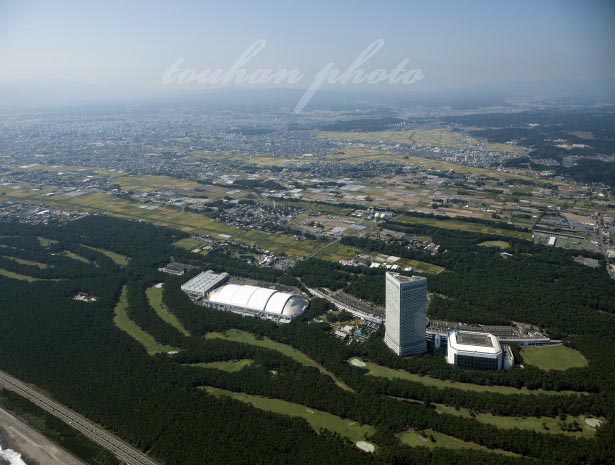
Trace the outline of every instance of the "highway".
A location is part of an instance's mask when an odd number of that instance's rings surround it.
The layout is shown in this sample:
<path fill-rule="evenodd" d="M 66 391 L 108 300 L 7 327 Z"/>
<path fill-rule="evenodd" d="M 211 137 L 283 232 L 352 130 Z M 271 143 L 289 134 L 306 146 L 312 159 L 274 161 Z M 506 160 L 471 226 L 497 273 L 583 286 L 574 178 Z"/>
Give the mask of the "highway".
<path fill-rule="evenodd" d="M 601 214 L 599 212 L 597 222 L 598 230 L 598 234 L 600 238 L 600 245 L 601 251 L 606 261 L 606 265 L 607 271 L 611 278 L 615 280 L 615 271 L 610 267 L 608 257 L 608 246 L 605 240 L 603 219 Z"/>
<path fill-rule="evenodd" d="M 118 459 L 129 465 L 158 465 L 156 461 L 151 460 L 147 455 L 111 434 L 79 414 L 52 400 L 10 375 L 0 370 L 0 386 L 10 391 L 17 393 L 35 404 L 44 410 L 71 426 L 96 443 L 105 448 L 115 455 Z"/>
<path fill-rule="evenodd" d="M 336 307 L 341 310 L 347 311 L 353 315 L 375 324 L 380 325 L 384 324 L 385 319 L 368 313 L 363 312 L 352 307 L 336 299 L 332 296 L 326 294 L 316 289 L 310 288 L 306 286 L 306 289 L 313 295 L 320 298 L 327 300 L 331 303 Z"/>

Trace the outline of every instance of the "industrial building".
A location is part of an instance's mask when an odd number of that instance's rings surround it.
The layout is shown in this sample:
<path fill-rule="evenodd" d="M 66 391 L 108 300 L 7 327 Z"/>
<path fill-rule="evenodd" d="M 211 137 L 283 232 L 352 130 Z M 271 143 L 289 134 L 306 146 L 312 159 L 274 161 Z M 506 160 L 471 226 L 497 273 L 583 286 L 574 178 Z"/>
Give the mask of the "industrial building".
<path fill-rule="evenodd" d="M 184 276 L 185 272 L 195 268 L 194 266 L 181 263 L 173 261 L 172 260 L 169 264 L 164 267 L 159 268 L 158 270 L 166 274 L 177 276 Z"/>
<path fill-rule="evenodd" d="M 198 304 L 249 316 L 254 316 L 282 323 L 289 322 L 301 315 L 309 306 L 308 301 L 297 295 L 272 289 L 250 285 L 229 283 L 224 284 L 229 278 L 227 273 L 217 274 L 210 270 L 198 275 L 180 287 Z"/>
<path fill-rule="evenodd" d="M 386 272 L 386 305 L 385 344 L 399 356 L 413 355 L 425 353 L 427 349 L 426 333 L 427 281 L 424 277 L 414 276 L 409 277 L 395 273 Z"/>
<path fill-rule="evenodd" d="M 216 274 L 211 270 L 202 272 L 182 285 L 181 288 L 187 295 L 193 299 L 203 299 L 209 291 L 228 280 L 229 276 L 227 273 Z"/>
<path fill-rule="evenodd" d="M 451 331 L 448 335 L 447 363 L 464 368 L 483 369 L 495 370 L 512 368 L 515 359 L 509 346 L 501 346 L 497 337 L 492 334 L 480 332 L 468 331 Z"/>

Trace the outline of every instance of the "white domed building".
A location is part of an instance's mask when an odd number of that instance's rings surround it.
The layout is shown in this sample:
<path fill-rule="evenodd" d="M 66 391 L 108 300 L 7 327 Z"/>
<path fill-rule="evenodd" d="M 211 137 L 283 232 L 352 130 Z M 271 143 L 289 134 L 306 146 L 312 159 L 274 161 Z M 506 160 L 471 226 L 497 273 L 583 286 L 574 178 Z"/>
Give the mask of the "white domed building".
<path fill-rule="evenodd" d="M 260 317 L 283 323 L 292 321 L 306 311 L 309 305 L 308 301 L 297 295 L 272 289 L 250 285 L 244 285 L 231 283 L 222 285 L 223 280 L 216 280 L 215 284 L 207 290 L 206 294 L 202 298 L 197 299 L 199 304 L 244 315 Z M 207 271 L 208 276 L 211 280 L 213 272 Z"/>

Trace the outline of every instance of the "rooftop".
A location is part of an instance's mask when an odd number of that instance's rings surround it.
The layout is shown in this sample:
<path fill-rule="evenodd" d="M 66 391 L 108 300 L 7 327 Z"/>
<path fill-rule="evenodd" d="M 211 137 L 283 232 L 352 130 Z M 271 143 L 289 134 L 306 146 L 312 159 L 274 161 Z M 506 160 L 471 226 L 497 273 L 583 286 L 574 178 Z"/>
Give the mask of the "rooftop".
<path fill-rule="evenodd" d="M 483 333 L 484 334 L 469 332 L 457 332 L 457 341 L 459 344 L 475 346 L 493 347 L 493 345 L 489 334 Z"/>
<path fill-rule="evenodd" d="M 452 347 L 458 351 L 497 355 L 502 351 L 499 341 L 494 334 L 469 331 L 454 330 L 449 333 L 448 338 L 449 347 Z"/>
<path fill-rule="evenodd" d="M 229 275 L 226 273 L 217 274 L 210 270 L 208 271 L 202 272 L 181 286 L 182 290 L 186 292 L 206 293 L 218 284 L 225 280 Z"/>
<path fill-rule="evenodd" d="M 407 276 L 396 273 L 388 272 L 387 274 L 389 275 L 401 283 L 410 282 L 420 281 L 425 280 L 425 278 L 418 276 Z"/>

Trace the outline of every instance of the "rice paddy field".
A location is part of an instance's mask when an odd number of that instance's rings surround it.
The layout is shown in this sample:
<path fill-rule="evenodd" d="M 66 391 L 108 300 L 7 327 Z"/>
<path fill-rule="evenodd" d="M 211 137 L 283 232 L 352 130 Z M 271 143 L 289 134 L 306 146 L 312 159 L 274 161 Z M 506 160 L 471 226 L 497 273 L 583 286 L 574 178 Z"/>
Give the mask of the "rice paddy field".
<path fill-rule="evenodd" d="M 471 136 L 465 135 L 459 132 L 445 129 L 413 129 L 407 130 L 361 131 L 321 131 L 318 136 L 326 139 L 359 141 L 367 143 L 399 144 L 418 145 L 429 147 L 443 147 L 459 149 L 465 149 L 478 146 L 481 141 Z M 521 153 L 525 152 L 522 148 L 506 144 L 484 143 L 484 148 L 491 151 L 514 152 Z"/>
<path fill-rule="evenodd" d="M 474 223 L 455 219 L 443 220 L 435 218 L 407 216 L 400 216 L 395 220 L 399 222 L 409 224 L 423 224 L 448 229 L 475 232 L 486 234 L 492 234 L 522 239 L 531 240 L 531 233 L 527 232 L 504 229 L 496 228 L 498 227 L 478 223 Z"/>
<path fill-rule="evenodd" d="M 280 234 L 270 234 L 255 230 L 244 232 L 236 228 L 216 221 L 204 215 L 163 206 L 155 206 L 151 209 L 137 203 L 122 199 L 112 197 L 108 194 L 98 193 L 89 193 L 75 197 L 59 196 L 44 197 L 44 191 L 34 192 L 24 189 L 11 192 L 11 198 L 14 194 L 16 199 L 38 203 L 43 201 L 53 206 L 76 209 L 94 212 L 102 212 L 113 216 L 143 220 L 159 226 L 165 226 L 191 233 L 210 235 L 214 239 L 222 240 L 221 234 L 230 236 L 234 239 L 249 245 L 254 244 L 264 249 L 277 253 L 301 256 L 309 256 L 315 249 L 318 244 L 310 240 L 298 241 L 293 237 Z"/>
<path fill-rule="evenodd" d="M 336 241 L 335 243 L 327 246 L 317 253 L 314 257 L 324 260 L 336 262 L 343 259 L 351 259 L 357 256 L 361 252 L 358 248 L 351 246 L 344 245 Z"/>

